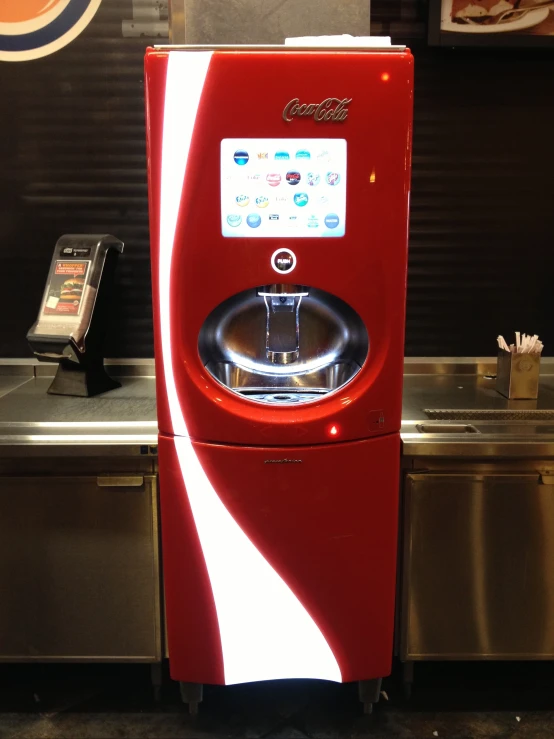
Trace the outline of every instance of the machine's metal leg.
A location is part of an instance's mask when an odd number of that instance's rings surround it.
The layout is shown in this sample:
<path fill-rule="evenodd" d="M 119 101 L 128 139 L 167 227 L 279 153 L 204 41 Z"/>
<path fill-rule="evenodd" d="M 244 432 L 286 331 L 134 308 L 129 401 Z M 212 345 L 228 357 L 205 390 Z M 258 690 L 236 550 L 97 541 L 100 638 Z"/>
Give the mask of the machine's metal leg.
<path fill-rule="evenodd" d="M 202 701 L 203 697 L 203 684 L 180 682 L 180 690 L 182 701 L 188 705 L 190 715 L 195 716 L 198 714 L 199 705 Z"/>
<path fill-rule="evenodd" d="M 163 679 L 162 662 L 152 663 L 150 668 L 151 678 L 151 684 L 153 689 L 154 699 L 158 703 L 161 699 L 161 694 Z"/>
<path fill-rule="evenodd" d="M 402 669 L 403 690 L 405 699 L 410 699 L 412 693 L 412 689 L 414 680 L 414 668 L 415 664 L 413 661 L 403 662 Z"/>
<path fill-rule="evenodd" d="M 373 704 L 379 701 L 382 682 L 381 678 L 364 681 L 359 681 L 359 696 L 360 700 L 363 704 L 365 714 L 371 714 L 373 710 Z"/>

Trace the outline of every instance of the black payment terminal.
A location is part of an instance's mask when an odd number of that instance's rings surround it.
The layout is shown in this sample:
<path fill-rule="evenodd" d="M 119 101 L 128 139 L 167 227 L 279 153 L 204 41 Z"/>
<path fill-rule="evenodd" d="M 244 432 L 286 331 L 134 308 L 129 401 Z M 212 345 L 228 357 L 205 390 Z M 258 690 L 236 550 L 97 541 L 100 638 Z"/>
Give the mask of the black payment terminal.
<path fill-rule="evenodd" d="M 116 263 L 119 255 L 123 250 L 124 244 L 113 235 L 63 235 L 56 244 L 37 321 L 26 335 L 35 356 L 40 361 L 60 363 L 56 375 L 47 393 L 51 394 L 90 397 L 120 386 L 118 382 L 109 377 L 104 366 L 103 344 L 110 316 Z"/>

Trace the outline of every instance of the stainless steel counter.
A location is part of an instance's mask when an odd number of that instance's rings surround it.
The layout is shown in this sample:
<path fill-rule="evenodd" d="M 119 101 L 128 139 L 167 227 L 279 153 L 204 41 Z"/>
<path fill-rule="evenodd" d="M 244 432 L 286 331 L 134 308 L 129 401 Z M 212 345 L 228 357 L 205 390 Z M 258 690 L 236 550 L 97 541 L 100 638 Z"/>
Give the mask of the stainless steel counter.
<path fill-rule="evenodd" d="M 0 473 L 2 477 L 0 555 L 5 563 L 0 588 L 12 593 L 11 606 L 0 620 L 0 661 L 33 660 L 133 660 L 157 662 L 161 655 L 157 504 L 157 428 L 153 362 L 124 362 L 110 368 L 123 387 L 92 399 L 50 396 L 46 393 L 55 367 L 16 360 L 0 364 Z M 495 391 L 495 359 L 446 359 L 406 360 L 402 433 L 403 450 L 402 549 L 399 655 L 406 664 L 407 681 L 411 680 L 414 659 L 552 659 L 554 652 L 554 582 L 548 565 L 554 548 L 554 361 L 544 361 L 538 401 L 509 401 Z M 60 623 L 68 637 L 62 644 L 55 636 Z M 113 578 L 105 562 L 117 561 Z M 44 579 L 56 586 L 41 588 Z M 142 562 L 138 579 L 136 562 Z"/>
<path fill-rule="evenodd" d="M 111 374 L 120 376 L 122 387 L 95 398 L 60 397 L 46 394 L 56 367 L 14 360 L 0 364 L 0 563 L 0 592 L 10 594 L 0 611 L 0 662 L 90 661 L 151 662 L 155 676 L 163 653 L 163 629 L 159 554 L 156 403 L 152 362 L 122 363 L 109 369 Z"/>
<path fill-rule="evenodd" d="M 402 430 L 403 454 L 407 457 L 462 457 L 491 458 L 506 457 L 535 458 L 554 457 L 554 363 L 544 360 L 538 400 L 511 401 L 500 395 L 495 388 L 495 365 L 493 360 L 450 360 L 431 360 L 426 366 L 423 360 L 413 361 L 407 360 L 405 373 Z"/>
<path fill-rule="evenodd" d="M 0 377 L 0 398 L 16 389 L 25 383 L 28 382 L 28 378 L 22 377 Z"/>
<path fill-rule="evenodd" d="M 550 565 L 554 543 L 554 366 L 551 360 L 543 360 L 538 400 L 510 401 L 495 391 L 495 360 L 406 361 L 402 431 L 403 454 L 401 552 L 398 628 L 398 653 L 404 664 L 404 677 L 408 690 L 413 678 L 414 662 L 424 660 L 449 660 L 552 659 L 554 655 L 554 582 Z"/>
<path fill-rule="evenodd" d="M 153 453 L 157 444 L 157 432 L 155 386 L 152 364 L 142 365 L 142 371 L 151 375 L 136 375 L 137 367 L 125 365 L 118 367 L 117 374 L 129 371 L 132 376 L 119 376 L 122 387 L 95 398 L 79 398 L 48 395 L 47 391 L 52 379 L 53 368 L 32 363 L 10 364 L 0 368 L 0 457 L 13 456 L 39 456 L 52 454 L 89 456 L 97 454 L 123 456 Z"/>
<path fill-rule="evenodd" d="M 509 401 L 495 391 L 495 360 L 490 358 L 462 359 L 406 359 L 402 431 L 404 457 L 516 457 L 554 458 L 554 360 L 544 360 L 538 401 Z M 30 455 L 36 456 L 57 454 L 77 456 L 144 454 L 157 444 L 157 432 L 154 369 L 152 360 L 127 360 L 112 364 L 109 370 L 122 381 L 122 387 L 104 395 L 89 399 L 53 396 L 46 393 L 55 369 L 55 365 L 39 364 L 31 360 L 4 360 L 0 366 L 0 457 Z M 446 411 L 447 420 L 430 418 L 428 410 Z"/>

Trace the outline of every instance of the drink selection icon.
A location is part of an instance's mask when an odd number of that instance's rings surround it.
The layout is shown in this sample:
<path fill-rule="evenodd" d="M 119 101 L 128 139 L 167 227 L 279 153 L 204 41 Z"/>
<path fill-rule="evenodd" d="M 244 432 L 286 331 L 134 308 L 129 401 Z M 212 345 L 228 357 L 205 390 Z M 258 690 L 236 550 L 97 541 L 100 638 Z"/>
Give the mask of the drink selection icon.
<path fill-rule="evenodd" d="M 334 229 L 338 227 L 340 223 L 340 217 L 336 214 L 332 213 L 327 215 L 324 220 L 325 226 L 330 229 Z"/>
<path fill-rule="evenodd" d="M 234 155 L 234 160 L 237 165 L 242 166 L 248 164 L 249 160 L 249 153 L 244 150 L 237 150 Z"/>
<path fill-rule="evenodd" d="M 247 225 L 252 228 L 258 228 L 261 224 L 262 220 L 260 215 L 256 214 L 249 214 L 247 218 Z"/>

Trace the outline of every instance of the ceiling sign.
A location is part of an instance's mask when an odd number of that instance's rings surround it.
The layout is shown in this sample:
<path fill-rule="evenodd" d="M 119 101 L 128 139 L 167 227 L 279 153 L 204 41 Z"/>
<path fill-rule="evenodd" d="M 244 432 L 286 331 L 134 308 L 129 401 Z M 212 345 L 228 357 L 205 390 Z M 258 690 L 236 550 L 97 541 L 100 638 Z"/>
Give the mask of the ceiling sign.
<path fill-rule="evenodd" d="M 101 0 L 0 0 L 0 61 L 26 61 L 39 58 L 54 53 L 71 42 L 86 28 L 100 6 Z"/>

